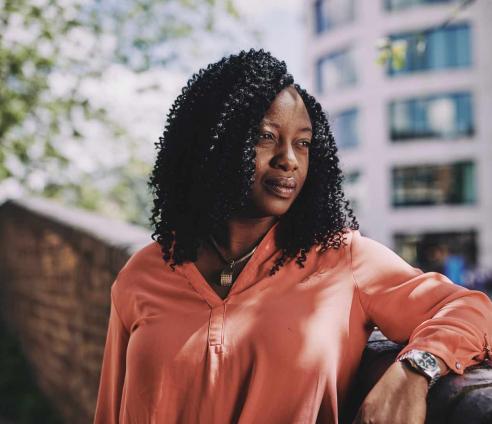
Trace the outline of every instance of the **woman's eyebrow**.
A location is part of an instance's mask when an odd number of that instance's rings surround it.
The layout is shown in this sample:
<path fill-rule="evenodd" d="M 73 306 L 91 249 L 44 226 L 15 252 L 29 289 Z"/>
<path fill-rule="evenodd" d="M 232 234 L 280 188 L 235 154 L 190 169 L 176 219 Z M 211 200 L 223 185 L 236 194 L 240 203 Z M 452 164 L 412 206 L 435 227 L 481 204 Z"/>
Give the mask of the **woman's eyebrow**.
<path fill-rule="evenodd" d="M 278 129 L 281 127 L 280 124 L 277 123 L 273 121 L 267 119 L 263 119 L 260 124 L 261 125 L 269 125 L 274 127 Z"/>
<path fill-rule="evenodd" d="M 265 119 L 259 124 L 262 125 L 269 125 L 278 129 L 282 126 L 281 125 L 273 121 L 272 121 Z M 311 127 L 304 127 L 297 130 L 300 131 L 306 132 L 310 132 L 312 133 L 313 131 Z"/>

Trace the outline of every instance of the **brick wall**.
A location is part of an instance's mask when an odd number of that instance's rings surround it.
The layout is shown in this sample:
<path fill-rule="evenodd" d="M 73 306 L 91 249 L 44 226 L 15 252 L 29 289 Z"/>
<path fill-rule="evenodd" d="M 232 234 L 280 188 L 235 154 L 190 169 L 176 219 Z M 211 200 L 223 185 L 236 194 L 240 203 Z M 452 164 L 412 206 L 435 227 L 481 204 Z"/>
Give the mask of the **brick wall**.
<path fill-rule="evenodd" d="M 109 314 L 109 289 L 116 275 L 132 252 L 150 241 L 150 231 L 129 225 L 116 222 L 88 213 L 59 206 L 55 203 L 40 199 L 30 199 L 5 202 L 0 208 L 0 274 L 2 282 L 0 288 L 0 310 L 5 323 L 18 337 L 25 355 L 34 368 L 39 385 L 67 423 L 86 424 L 92 421 Z"/>
<path fill-rule="evenodd" d="M 109 314 L 109 289 L 116 275 L 131 254 L 151 240 L 149 230 L 110 220 L 83 211 L 70 209 L 42 199 L 26 199 L 7 202 L 0 206 L 0 316 L 20 340 L 24 353 L 32 365 L 41 388 L 68 424 L 86 424 L 92 422 Z M 457 424 L 492 423 L 492 367 L 488 363 L 466 371 L 464 376 L 449 375 L 440 380 L 429 393 L 428 424 Z M 401 346 L 388 341 L 380 334 L 374 333 L 369 342 L 355 387 L 349 416 L 354 413 L 360 401 L 393 360 Z"/>

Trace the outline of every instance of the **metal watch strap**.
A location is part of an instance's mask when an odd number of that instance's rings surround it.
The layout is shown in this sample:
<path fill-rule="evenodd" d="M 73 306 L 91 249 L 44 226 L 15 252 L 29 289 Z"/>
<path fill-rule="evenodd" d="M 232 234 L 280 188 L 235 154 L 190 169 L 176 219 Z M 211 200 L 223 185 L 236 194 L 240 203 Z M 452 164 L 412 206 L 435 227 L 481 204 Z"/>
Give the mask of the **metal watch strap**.
<path fill-rule="evenodd" d="M 422 375 L 426 377 L 429 383 L 429 389 L 435 384 L 440 377 L 440 371 L 437 359 L 434 355 L 429 352 L 412 349 L 402 355 L 399 359 L 399 361 L 404 361 L 414 370 Z M 418 363 L 417 357 L 420 359 L 425 356 L 430 359 L 434 362 L 435 366 L 430 368 L 427 368 Z"/>

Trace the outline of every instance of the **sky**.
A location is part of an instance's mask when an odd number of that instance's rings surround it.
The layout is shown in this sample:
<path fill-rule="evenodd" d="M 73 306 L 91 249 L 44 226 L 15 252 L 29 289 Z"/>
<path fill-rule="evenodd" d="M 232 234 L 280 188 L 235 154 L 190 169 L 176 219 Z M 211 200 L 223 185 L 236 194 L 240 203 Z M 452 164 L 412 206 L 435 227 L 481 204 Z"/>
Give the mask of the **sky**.
<path fill-rule="evenodd" d="M 269 50 L 275 57 L 286 61 L 289 71 L 300 84 L 304 85 L 306 78 L 306 71 L 303 65 L 303 53 L 305 50 L 305 42 L 306 34 L 304 29 L 306 24 L 305 0 L 271 0 L 267 1 L 257 0 L 237 0 L 237 6 L 245 18 L 250 21 L 263 32 L 262 47 Z"/>

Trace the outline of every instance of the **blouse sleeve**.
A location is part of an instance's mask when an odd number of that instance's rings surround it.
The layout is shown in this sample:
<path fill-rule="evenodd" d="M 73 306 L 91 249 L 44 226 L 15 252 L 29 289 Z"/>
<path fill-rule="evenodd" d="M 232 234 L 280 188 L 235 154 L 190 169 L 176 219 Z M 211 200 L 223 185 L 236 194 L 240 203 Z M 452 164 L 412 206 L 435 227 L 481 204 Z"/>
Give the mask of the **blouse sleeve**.
<path fill-rule="evenodd" d="M 115 306 L 113 290 L 114 283 L 111 289 L 111 306 L 107 333 L 103 357 L 98 394 L 94 419 L 94 424 L 117 424 L 119 420 L 119 413 L 123 386 L 125 375 L 126 352 L 129 336 L 129 332 L 125 327 Z"/>
<path fill-rule="evenodd" d="M 377 241 L 362 236 L 357 229 L 353 234 L 351 246 L 351 259 L 352 273 L 361 304 L 369 321 L 378 326 L 385 336 L 394 341 L 407 344 L 397 357 L 411 349 L 425 350 L 441 358 L 454 373 L 461 374 L 469 366 L 480 362 L 490 356 L 490 337 L 492 333 L 492 302 L 484 293 L 467 289 L 455 284 L 444 275 L 436 272 L 425 272 L 410 265 L 394 252 Z"/>

